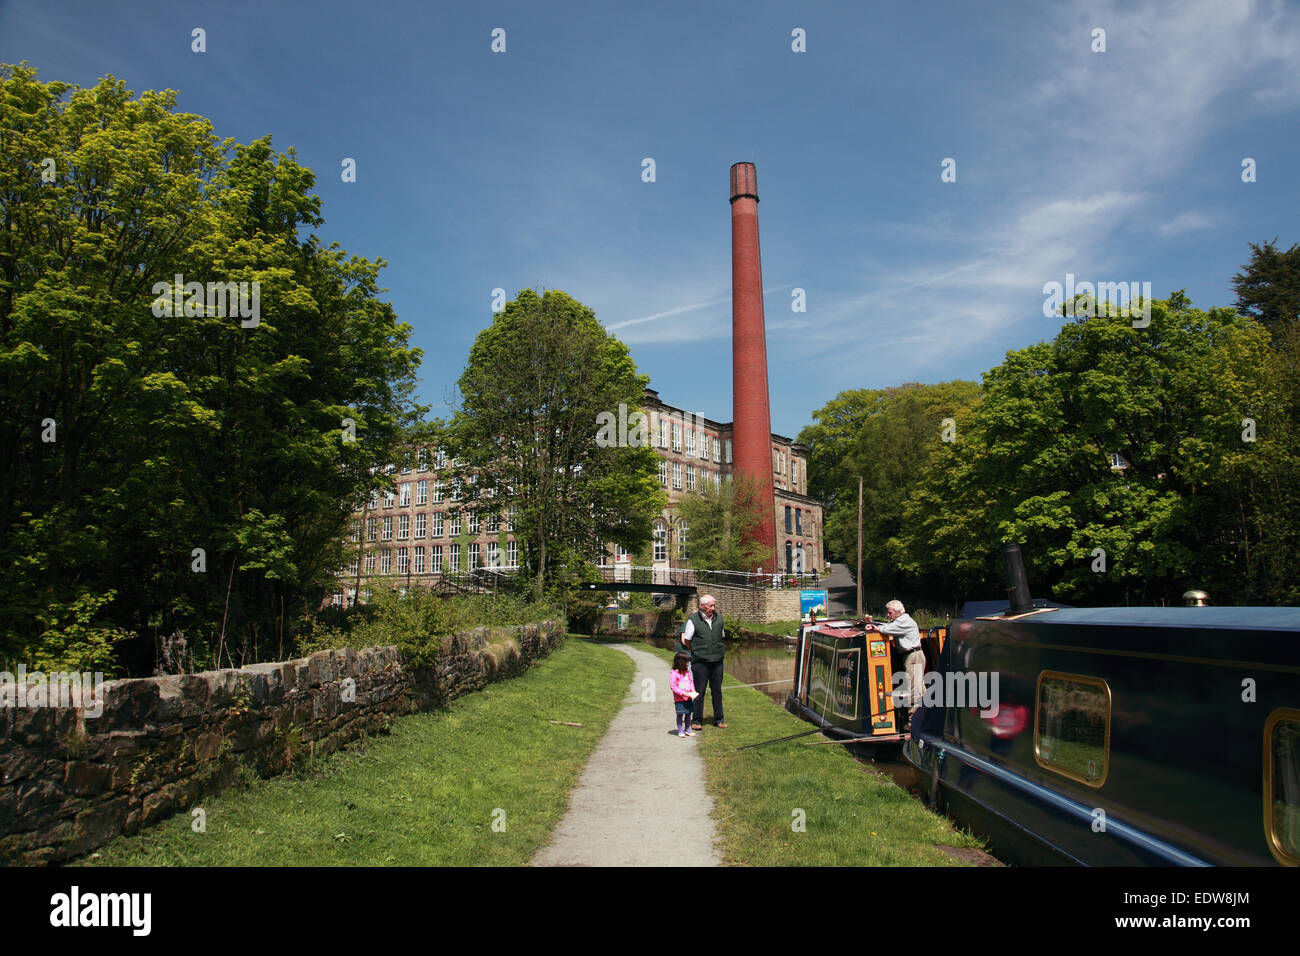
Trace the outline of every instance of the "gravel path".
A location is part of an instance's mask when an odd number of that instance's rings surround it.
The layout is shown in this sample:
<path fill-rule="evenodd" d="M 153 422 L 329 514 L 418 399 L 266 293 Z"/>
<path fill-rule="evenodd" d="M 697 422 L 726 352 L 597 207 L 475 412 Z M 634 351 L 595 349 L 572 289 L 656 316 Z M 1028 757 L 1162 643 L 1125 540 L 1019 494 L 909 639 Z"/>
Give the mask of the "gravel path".
<path fill-rule="evenodd" d="M 629 645 L 613 645 L 634 659 L 637 670 L 624 705 L 589 760 L 571 797 L 570 808 L 554 831 L 552 844 L 543 848 L 533 860 L 535 866 L 713 866 L 722 862 L 714 846 L 716 835 L 711 815 L 712 801 L 705 788 L 705 765 L 697 749 L 698 737 L 678 738 L 667 661 Z M 642 701 L 649 687 L 654 689 L 653 702 Z"/>

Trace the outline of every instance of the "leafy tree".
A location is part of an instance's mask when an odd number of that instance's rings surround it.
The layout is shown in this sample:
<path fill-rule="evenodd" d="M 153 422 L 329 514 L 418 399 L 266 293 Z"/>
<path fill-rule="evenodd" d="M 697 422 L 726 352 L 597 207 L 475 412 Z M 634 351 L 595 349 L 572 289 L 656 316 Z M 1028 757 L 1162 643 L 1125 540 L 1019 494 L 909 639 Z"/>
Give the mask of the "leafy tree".
<path fill-rule="evenodd" d="M 419 353 L 406 347 L 409 330 L 378 297 L 378 263 L 356 258 L 300 232 L 323 224 L 310 170 L 263 139 L 246 146 L 216 139 L 207 119 L 175 112 L 175 92 L 146 92 L 136 98 L 111 76 L 90 90 L 37 81 L 34 70 L 0 67 L 0 458 L 0 570 L 10 599 L 0 609 L 0 657 L 30 658 L 34 647 L 49 661 L 67 621 L 68 666 L 88 657 L 72 648 L 121 641 L 115 664 L 137 673 L 152 668 L 154 639 L 181 630 L 215 662 L 282 653 L 293 644 L 292 622 L 314 608 L 340 562 L 347 517 L 369 482 L 366 465 L 386 458 L 401 425 L 420 413 L 409 401 Z M 186 283 L 247 283 L 249 315 L 233 315 L 208 292 L 176 313 L 164 292 L 178 273 Z M 352 419 L 356 441 L 347 441 L 344 419 Z"/>
<path fill-rule="evenodd" d="M 698 569 L 739 571 L 749 571 L 769 559 L 770 552 L 764 544 L 756 539 L 756 530 L 768 510 L 763 503 L 762 486 L 751 476 L 737 475 L 723 480 L 716 488 L 711 481 L 700 482 L 697 491 L 684 495 L 678 503 L 678 516 L 686 521 L 688 528 L 689 565 Z"/>
<path fill-rule="evenodd" d="M 1233 286 L 1237 293 L 1237 309 L 1242 314 L 1254 317 L 1269 331 L 1276 345 L 1291 344 L 1300 329 L 1300 243 L 1293 245 L 1285 251 L 1277 250 L 1276 239 L 1262 244 L 1249 243 L 1252 251 L 1250 262 L 1233 278 Z"/>
<path fill-rule="evenodd" d="M 551 576 L 567 580 L 611 541 L 636 552 L 650 537 L 652 519 L 663 507 L 655 454 L 648 444 L 596 442 L 601 415 L 634 414 L 649 379 L 638 374 L 626 346 L 604 330 L 591 310 L 562 292 L 522 290 L 476 339 L 459 383 L 462 402 L 449 427 L 450 452 L 461 462 L 458 478 L 468 501 L 508 502 L 516 507 L 521 568 L 532 577 L 540 597 Z"/>
<path fill-rule="evenodd" d="M 1246 557 L 1261 529 L 1255 517 L 1263 497 L 1257 478 L 1278 450 L 1271 442 L 1243 441 L 1243 417 L 1272 403 L 1271 384 L 1257 374 L 1268 353 L 1267 333 L 1254 321 L 1222 308 L 1203 313 L 1179 293 L 1152 305 L 1150 327 L 1134 329 L 1129 318 L 1108 313 L 1066 324 L 1054 341 L 1015 351 L 984 376 L 984 397 L 953 445 L 945 447 L 907 503 L 903 532 L 892 542 L 904 555 L 903 570 L 946 580 L 953 596 L 1002 592 L 996 546 L 1006 540 L 1022 540 L 1035 590 L 1092 602 L 1176 600 L 1189 585 L 1212 585 L 1228 600 L 1251 599 L 1277 586 Z M 1110 454 L 1121 455 L 1127 467 L 1112 469 Z"/>

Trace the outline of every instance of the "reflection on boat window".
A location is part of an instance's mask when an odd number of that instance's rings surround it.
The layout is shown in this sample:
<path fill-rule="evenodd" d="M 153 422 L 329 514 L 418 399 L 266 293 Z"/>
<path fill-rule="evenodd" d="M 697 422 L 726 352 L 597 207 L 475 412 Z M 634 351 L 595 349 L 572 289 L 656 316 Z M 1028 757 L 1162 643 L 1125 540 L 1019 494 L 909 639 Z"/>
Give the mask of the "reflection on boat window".
<path fill-rule="evenodd" d="M 1097 678 L 1043 671 L 1039 680 L 1035 721 L 1035 753 L 1037 761 L 1043 767 L 1096 788 L 1104 784 L 1107 774 L 1111 694 L 1105 682 Z"/>
<path fill-rule="evenodd" d="M 1270 845 L 1280 862 L 1300 866 L 1300 710 L 1282 710 L 1271 715 L 1265 730 L 1268 754 L 1265 770 L 1265 819 Z"/>

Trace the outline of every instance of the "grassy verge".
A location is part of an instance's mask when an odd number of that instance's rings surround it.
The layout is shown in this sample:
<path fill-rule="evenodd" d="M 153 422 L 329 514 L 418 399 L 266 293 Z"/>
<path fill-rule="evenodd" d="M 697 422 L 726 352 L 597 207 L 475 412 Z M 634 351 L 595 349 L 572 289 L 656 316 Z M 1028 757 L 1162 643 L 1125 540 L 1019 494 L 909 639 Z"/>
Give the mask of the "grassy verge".
<path fill-rule="evenodd" d="M 447 709 L 404 717 L 395 722 L 391 733 L 314 762 L 298 774 L 261 781 L 205 801 L 206 833 L 192 832 L 192 816 L 185 812 L 131 837 L 120 837 L 80 863 L 96 865 L 355 866 L 384 865 L 519 865 L 527 863 L 558 823 L 581 770 L 624 699 L 635 668 L 630 658 L 618 651 L 571 640 L 525 673 L 454 701 Z M 581 723 L 576 728 L 549 721 Z"/>
<path fill-rule="evenodd" d="M 807 746 L 820 734 L 739 752 L 736 748 L 809 730 L 809 725 L 784 711 L 758 691 L 740 686 L 727 676 L 724 691 L 728 728 L 722 731 L 709 724 L 698 734 L 725 862 L 734 865 L 777 866 L 948 866 L 964 864 L 937 847 L 979 848 L 981 843 L 954 829 L 946 818 L 932 812 L 882 774 L 873 772 L 838 745 Z M 652 647 L 642 648 L 666 657 L 671 655 Z M 804 832 L 794 830 L 802 815 Z"/>

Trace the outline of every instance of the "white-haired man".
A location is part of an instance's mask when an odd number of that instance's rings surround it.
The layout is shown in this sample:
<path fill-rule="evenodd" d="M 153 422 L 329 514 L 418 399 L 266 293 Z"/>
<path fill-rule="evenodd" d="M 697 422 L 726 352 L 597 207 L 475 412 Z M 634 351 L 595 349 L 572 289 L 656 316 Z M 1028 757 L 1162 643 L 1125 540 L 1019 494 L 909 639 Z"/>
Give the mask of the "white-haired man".
<path fill-rule="evenodd" d="M 886 608 L 890 623 L 875 624 L 867 623 L 866 630 L 874 630 L 893 638 L 900 652 L 905 655 L 904 666 L 909 688 L 909 720 L 921 703 L 924 683 L 924 654 L 921 648 L 919 628 L 915 622 L 906 612 L 903 604 L 895 599 L 887 603 Z"/>
<path fill-rule="evenodd" d="M 722 687 L 725 647 L 722 615 L 716 611 L 716 600 L 711 594 L 700 597 L 699 610 L 688 618 L 683 629 L 682 642 L 691 655 L 691 669 L 695 688 L 699 695 L 694 699 L 692 729 L 702 729 L 703 720 L 704 692 L 706 684 L 710 686 L 715 727 L 727 728 L 723 713 Z"/>

